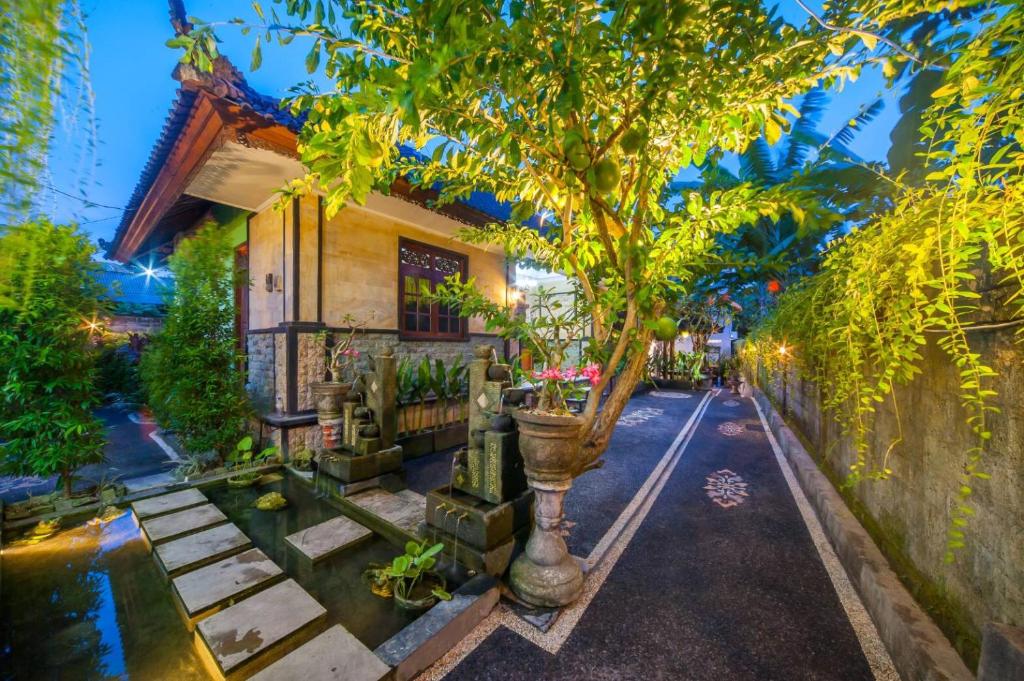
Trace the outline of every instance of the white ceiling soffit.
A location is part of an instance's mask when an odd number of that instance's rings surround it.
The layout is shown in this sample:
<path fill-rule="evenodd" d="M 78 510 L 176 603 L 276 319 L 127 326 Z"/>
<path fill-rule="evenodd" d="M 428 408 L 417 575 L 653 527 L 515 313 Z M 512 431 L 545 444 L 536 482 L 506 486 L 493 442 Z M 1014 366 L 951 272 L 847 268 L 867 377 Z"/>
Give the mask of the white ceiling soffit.
<path fill-rule="evenodd" d="M 469 225 L 405 199 L 373 192 L 367 198 L 365 206 L 359 206 L 352 201 L 349 206 L 386 217 L 444 237 L 454 237 L 457 231 Z M 482 250 L 488 250 L 501 247 L 473 245 Z"/>
<path fill-rule="evenodd" d="M 275 192 L 291 180 L 304 175 L 304 168 L 298 160 L 267 150 L 247 147 L 233 142 L 226 142 L 210 156 L 185 190 L 186 194 L 250 211 L 254 211 L 266 204 Z"/>

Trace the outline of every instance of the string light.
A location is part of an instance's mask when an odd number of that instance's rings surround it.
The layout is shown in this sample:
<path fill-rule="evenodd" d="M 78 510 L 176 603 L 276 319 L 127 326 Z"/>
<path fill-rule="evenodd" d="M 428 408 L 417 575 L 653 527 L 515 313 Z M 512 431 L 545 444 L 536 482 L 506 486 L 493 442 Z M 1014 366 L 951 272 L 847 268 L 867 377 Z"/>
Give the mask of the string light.
<path fill-rule="evenodd" d="M 779 346 L 778 351 L 781 356 L 785 356 L 787 355 L 789 351 L 785 344 L 783 344 Z"/>

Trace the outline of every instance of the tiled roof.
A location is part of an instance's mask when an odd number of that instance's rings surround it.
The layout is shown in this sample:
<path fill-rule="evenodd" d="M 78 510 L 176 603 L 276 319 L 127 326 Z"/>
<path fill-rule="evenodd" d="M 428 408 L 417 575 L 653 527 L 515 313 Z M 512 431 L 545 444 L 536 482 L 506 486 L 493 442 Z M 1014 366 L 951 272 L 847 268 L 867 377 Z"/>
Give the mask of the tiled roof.
<path fill-rule="evenodd" d="M 174 286 L 169 276 L 147 276 L 140 270 L 130 266 L 123 266 L 112 263 L 104 263 L 96 275 L 96 279 L 105 286 L 116 309 L 131 308 L 136 311 L 158 312 L 164 301 L 164 294 Z"/>
<path fill-rule="evenodd" d="M 186 125 L 197 96 L 195 87 L 181 87 L 178 91 L 164 126 L 139 179 L 115 233 L 113 241 L 107 245 L 107 256 L 112 256 L 157 176 L 166 163 L 182 131 Z M 220 58 L 216 64 L 214 77 L 200 75 L 202 86 L 213 94 L 238 106 L 244 111 L 250 111 L 298 134 L 305 119 L 304 115 L 296 116 L 281 106 L 281 100 L 257 92 L 247 82 L 242 74 L 224 58 Z M 486 192 L 475 192 L 461 201 L 465 205 L 498 220 L 507 220 L 511 213 L 511 206 Z M 402 145 L 399 153 L 419 155 L 413 148 Z"/>

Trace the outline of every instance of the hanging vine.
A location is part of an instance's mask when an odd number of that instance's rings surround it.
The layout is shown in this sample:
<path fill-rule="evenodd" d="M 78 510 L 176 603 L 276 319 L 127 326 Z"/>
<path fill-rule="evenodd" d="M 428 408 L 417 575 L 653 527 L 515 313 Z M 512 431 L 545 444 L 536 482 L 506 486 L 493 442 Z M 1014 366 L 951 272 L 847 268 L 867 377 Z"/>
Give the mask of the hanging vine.
<path fill-rule="evenodd" d="M 920 132 L 925 145 L 921 158 L 928 172 L 921 183 L 909 184 L 904 177 L 888 178 L 900 186 L 893 209 L 829 245 L 820 272 L 797 284 L 780 297 L 776 312 L 754 331 L 745 350 L 745 362 L 779 369 L 779 343 L 792 347 L 799 372 L 828 389 L 823 397 L 825 408 L 837 418 L 855 445 L 856 459 L 850 467 L 848 483 L 890 477 L 889 457 L 902 436 L 898 435 L 883 453 L 868 448 L 873 416 L 878 404 L 891 400 L 899 417 L 893 386 L 908 383 L 920 372 L 921 348 L 932 335 L 958 371 L 960 404 L 975 441 L 964 457 L 947 543 L 947 561 L 964 545 L 963 529 L 974 512 L 969 501 L 976 480 L 988 478 L 981 465 L 991 434 L 988 421 L 994 412 L 992 380 L 997 374 L 972 345 L 972 330 L 1016 327 L 1016 338 L 1024 343 L 1024 42 L 1024 9 L 1014 4 L 980 17 L 979 28 L 966 38 L 962 32 L 948 38 L 944 77 L 923 117 Z M 1007 314 L 993 323 L 985 320 L 980 280 L 989 275 Z"/>

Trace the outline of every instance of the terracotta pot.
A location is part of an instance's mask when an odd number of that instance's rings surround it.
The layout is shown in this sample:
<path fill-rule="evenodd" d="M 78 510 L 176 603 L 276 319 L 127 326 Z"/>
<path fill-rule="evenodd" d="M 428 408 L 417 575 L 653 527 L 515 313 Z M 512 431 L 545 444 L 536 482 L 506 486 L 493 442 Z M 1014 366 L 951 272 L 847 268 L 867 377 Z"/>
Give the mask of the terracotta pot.
<path fill-rule="evenodd" d="M 513 562 L 510 571 L 510 584 L 516 595 L 524 602 L 538 607 L 561 607 L 575 601 L 582 592 L 583 578 L 581 567 L 569 553 L 562 534 L 564 496 L 571 487 L 573 477 L 579 465 L 581 418 L 574 416 L 560 416 L 519 410 L 514 415 L 519 428 L 519 449 L 523 457 L 529 486 L 535 492 L 534 525 L 524 552 Z"/>
<path fill-rule="evenodd" d="M 528 478 L 539 481 L 560 481 L 571 480 L 578 464 L 580 446 L 579 433 L 583 421 L 577 416 L 565 416 L 519 410 L 513 414 L 519 429 L 519 449 L 524 459 L 526 474 Z"/>
<path fill-rule="evenodd" d="M 326 382 L 315 382 L 309 385 L 317 413 L 328 418 L 340 414 L 342 403 L 352 387 L 352 383 Z"/>

